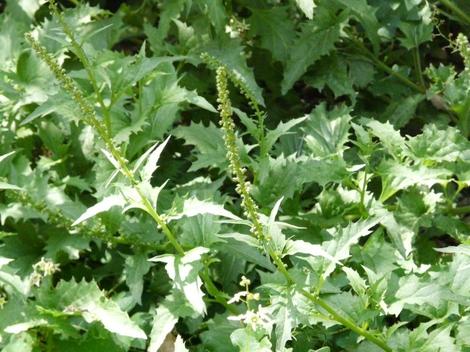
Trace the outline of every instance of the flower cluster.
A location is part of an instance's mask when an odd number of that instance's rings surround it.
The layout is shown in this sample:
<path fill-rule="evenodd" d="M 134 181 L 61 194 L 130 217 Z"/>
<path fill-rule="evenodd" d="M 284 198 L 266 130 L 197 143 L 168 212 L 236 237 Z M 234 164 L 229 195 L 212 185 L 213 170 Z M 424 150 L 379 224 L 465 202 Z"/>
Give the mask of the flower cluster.
<path fill-rule="evenodd" d="M 249 301 L 259 301 L 260 297 L 259 293 L 253 293 L 249 291 L 249 286 L 252 282 L 244 276 L 242 276 L 242 280 L 240 282 L 240 286 L 244 287 L 246 289 L 243 291 L 238 292 L 226 303 L 230 304 L 237 303 L 241 301 L 242 301 L 248 304 Z"/>
<path fill-rule="evenodd" d="M 81 91 L 77 86 L 73 79 L 68 76 L 63 68 L 59 66 L 54 57 L 33 37 L 31 33 L 26 33 L 25 37 L 30 43 L 32 48 L 37 54 L 48 66 L 62 87 L 72 98 L 79 108 L 87 124 L 91 125 L 101 136 L 106 136 L 108 135 L 107 131 L 97 118 L 95 111 L 91 103 L 88 102 Z"/>
<path fill-rule="evenodd" d="M 264 231 L 257 212 L 258 208 L 250 194 L 250 184 L 246 179 L 246 169 L 242 167 L 238 148 L 236 144 L 235 125 L 232 118 L 232 110 L 228 87 L 228 76 L 226 68 L 221 66 L 216 70 L 216 75 L 219 109 L 221 119 L 220 123 L 224 133 L 224 139 L 227 150 L 227 157 L 229 161 L 230 167 L 234 180 L 237 184 L 236 190 L 242 199 L 241 205 L 244 210 L 244 215 L 252 222 L 251 233 L 260 240 L 264 239 Z"/>
<path fill-rule="evenodd" d="M 459 33 L 456 40 L 456 45 L 457 49 L 462 57 L 464 61 L 465 67 L 466 70 L 470 70 L 470 46 L 468 38 L 462 33 Z"/>
<path fill-rule="evenodd" d="M 250 309 L 250 301 L 259 301 L 260 297 L 259 293 L 254 293 L 250 292 L 249 287 L 251 283 L 249 279 L 244 276 L 243 275 L 240 282 L 240 286 L 244 287 L 244 290 L 237 293 L 227 303 L 231 304 L 236 303 L 241 301 L 245 303 L 248 309 L 244 314 L 233 316 L 228 317 L 229 320 L 240 321 L 247 326 L 251 327 L 255 331 L 259 329 L 263 329 L 265 331 L 270 331 L 272 327 L 273 323 L 272 318 L 269 313 L 269 309 L 258 304 L 256 309 Z"/>
<path fill-rule="evenodd" d="M 35 286 L 39 287 L 41 282 L 44 277 L 51 276 L 56 272 L 60 271 L 59 265 L 55 263 L 51 260 L 43 258 L 42 256 L 41 260 L 33 265 L 34 270 L 30 278 L 31 284 Z"/>
<path fill-rule="evenodd" d="M 234 17 L 233 17 L 229 19 L 229 23 L 225 27 L 225 32 L 232 38 L 237 38 L 241 37 L 245 34 L 244 33 L 248 32 L 250 28 L 249 24 L 246 23 L 244 19 L 242 20 L 241 21 Z"/>

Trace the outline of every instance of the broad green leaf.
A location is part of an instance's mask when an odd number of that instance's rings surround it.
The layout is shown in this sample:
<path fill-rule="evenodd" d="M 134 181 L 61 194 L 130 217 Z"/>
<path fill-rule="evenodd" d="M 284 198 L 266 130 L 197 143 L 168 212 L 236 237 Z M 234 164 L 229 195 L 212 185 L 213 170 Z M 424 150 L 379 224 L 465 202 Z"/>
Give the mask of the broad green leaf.
<path fill-rule="evenodd" d="M 348 66 L 346 61 L 337 55 L 329 55 L 319 60 L 314 66 L 313 73 L 306 75 L 305 82 L 318 90 L 323 91 L 325 87 L 330 88 L 336 98 L 347 94 L 354 101 L 355 90 L 353 88 L 354 82 L 348 71 Z"/>
<path fill-rule="evenodd" d="M 407 125 L 414 116 L 419 103 L 423 101 L 425 97 L 421 94 L 417 94 L 406 97 L 402 100 L 397 100 L 390 104 L 382 115 L 382 119 L 389 121 L 396 128 L 401 128 Z"/>
<path fill-rule="evenodd" d="M 239 350 L 232 344 L 230 338 L 230 334 L 235 330 L 240 327 L 239 322 L 235 322 L 227 319 L 225 315 L 216 314 L 214 317 L 207 322 L 208 329 L 200 335 L 203 342 L 204 348 L 211 350 L 216 350 L 222 352 L 235 352 Z"/>
<path fill-rule="evenodd" d="M 372 43 L 375 51 L 378 51 L 380 43 L 379 30 L 381 25 L 378 20 L 376 16 L 377 8 L 369 5 L 368 0 L 339 0 L 339 2 L 349 9 L 360 22 L 360 25 L 364 28 L 369 39 Z"/>
<path fill-rule="evenodd" d="M 415 185 L 430 188 L 436 184 L 447 184 L 452 174 L 450 170 L 442 168 L 434 169 L 419 165 L 415 166 L 408 166 L 396 161 L 383 161 L 378 168 L 378 175 L 380 175 L 382 179 L 382 190 L 380 200 L 383 202 L 390 198 L 397 192 L 408 188 Z"/>
<path fill-rule="evenodd" d="M 289 58 L 286 63 L 283 80 L 281 86 L 282 94 L 286 94 L 292 87 L 297 80 L 306 72 L 309 66 L 313 64 L 323 56 L 332 51 L 341 34 L 341 29 L 346 18 L 342 13 L 338 18 L 325 10 L 317 13 L 315 20 L 304 25 L 298 38 L 293 43 L 291 49 Z"/>
<path fill-rule="evenodd" d="M 225 151 L 222 131 L 211 123 L 210 122 L 207 128 L 203 123 L 193 123 L 189 126 L 180 126 L 174 130 L 174 135 L 179 138 L 183 138 L 187 144 L 193 145 L 198 149 L 197 159 L 192 164 L 189 171 L 196 171 L 202 168 L 209 167 L 225 167 L 227 163 L 225 156 L 226 152 Z"/>
<path fill-rule="evenodd" d="M 226 10 L 222 1 L 220 0 L 201 0 L 200 3 L 203 11 L 206 15 L 214 27 L 218 30 L 222 30 L 225 23 L 227 23 L 227 19 Z"/>
<path fill-rule="evenodd" d="M 341 155 L 346 148 L 344 146 L 348 140 L 351 117 L 347 108 L 338 108 L 329 112 L 326 109 L 326 105 L 323 103 L 313 110 L 308 116 L 304 129 L 307 134 L 305 141 L 308 148 L 313 152 L 313 156 L 322 158 L 332 155 Z"/>
<path fill-rule="evenodd" d="M 40 299 L 41 305 L 60 311 L 66 314 L 77 314 L 83 317 L 86 322 L 91 323 L 97 321 L 103 324 L 104 328 L 113 333 L 124 336 L 140 339 L 146 339 L 147 337 L 144 331 L 135 323 L 131 320 L 126 312 L 122 311 L 116 303 L 106 297 L 94 281 L 89 282 L 83 281 L 79 282 L 71 281 L 60 281 L 53 291 L 48 291 L 44 290 Z"/>
<path fill-rule="evenodd" d="M 437 308 L 442 303 L 446 293 L 446 289 L 440 286 L 437 282 L 433 282 L 432 280 L 424 278 L 420 279 L 417 275 L 410 275 L 400 279 L 398 292 L 394 292 L 393 301 L 387 310 L 389 314 L 399 315 L 401 311 L 409 305 L 415 305 L 420 306 L 427 304 Z"/>
<path fill-rule="evenodd" d="M 288 9 L 284 7 L 273 7 L 269 9 L 252 9 L 252 14 L 249 20 L 251 28 L 260 38 L 260 43 L 262 47 L 270 51 L 274 60 L 285 62 L 289 56 L 292 41 L 296 39 L 296 34 L 294 24 L 288 16 Z"/>
<path fill-rule="evenodd" d="M 398 156 L 403 152 L 405 145 L 405 138 L 401 136 L 400 132 L 395 129 L 393 125 L 388 122 L 383 123 L 373 120 L 371 120 L 366 123 L 366 125 L 371 131 L 371 133 L 380 139 L 382 144 L 387 148 L 387 151 L 393 155 Z"/>
<path fill-rule="evenodd" d="M 409 150 L 405 153 L 412 158 L 426 165 L 434 163 L 449 162 L 453 162 L 462 157 L 464 152 L 470 149 L 470 145 L 469 143 L 456 128 L 450 127 L 444 130 L 437 127 L 433 124 L 429 124 L 424 127 L 422 133 L 414 137 L 409 138 L 406 144 Z"/>
<path fill-rule="evenodd" d="M 127 257 L 125 261 L 124 274 L 126 279 L 126 283 L 130 290 L 132 296 L 135 302 L 142 305 L 142 295 L 144 283 L 144 276 L 149 270 L 151 266 L 148 261 L 147 256 L 143 253 L 137 253 Z"/>

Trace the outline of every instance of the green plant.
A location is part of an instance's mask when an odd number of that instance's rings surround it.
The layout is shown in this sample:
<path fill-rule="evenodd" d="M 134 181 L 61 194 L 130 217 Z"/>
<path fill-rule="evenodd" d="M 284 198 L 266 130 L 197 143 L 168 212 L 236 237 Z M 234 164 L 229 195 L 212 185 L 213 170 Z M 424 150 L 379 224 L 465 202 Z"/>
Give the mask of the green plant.
<path fill-rule="evenodd" d="M 468 312 L 470 293 L 467 282 L 469 263 L 468 189 L 470 182 L 468 85 L 470 68 L 467 5 L 463 2 L 346 0 L 316 1 L 231 1 L 143 0 L 120 5 L 104 0 L 94 7 L 85 2 L 8 1 L 0 20 L 1 57 L 0 80 L 0 345 L 3 351 L 95 350 L 128 351 L 171 349 L 178 351 L 470 351 Z"/>

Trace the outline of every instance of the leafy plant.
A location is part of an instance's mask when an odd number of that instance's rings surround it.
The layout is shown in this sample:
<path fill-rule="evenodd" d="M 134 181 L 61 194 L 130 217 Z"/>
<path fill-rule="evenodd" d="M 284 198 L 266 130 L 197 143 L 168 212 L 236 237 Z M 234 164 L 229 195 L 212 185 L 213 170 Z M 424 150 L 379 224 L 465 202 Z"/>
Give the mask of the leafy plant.
<path fill-rule="evenodd" d="M 53 351 L 57 350 L 166 351 L 470 351 L 468 312 L 470 289 L 466 282 L 468 268 L 470 159 L 468 86 L 470 59 L 467 35 L 470 22 L 466 2 L 440 1 L 311 0 L 303 1 L 190 1 L 143 0 L 120 4 L 104 0 L 93 3 L 28 0 L 20 2 L 8 1 L 0 16 L 1 75 L 0 178 L 0 345 L 3 351 Z"/>

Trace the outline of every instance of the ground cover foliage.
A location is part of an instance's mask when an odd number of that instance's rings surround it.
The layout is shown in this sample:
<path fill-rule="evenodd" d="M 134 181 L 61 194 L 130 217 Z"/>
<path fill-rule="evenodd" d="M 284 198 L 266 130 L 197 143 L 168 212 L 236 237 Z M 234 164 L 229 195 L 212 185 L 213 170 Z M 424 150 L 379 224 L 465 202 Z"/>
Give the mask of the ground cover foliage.
<path fill-rule="evenodd" d="M 469 241 L 470 183 L 470 49 L 467 38 L 470 26 L 470 6 L 466 1 L 386 0 L 302 0 L 288 1 L 234 0 L 197 0 L 73 1 L 7 0 L 0 16 L 0 347 L 4 352 L 41 351 L 407 351 L 470 351 L 470 245 Z"/>

